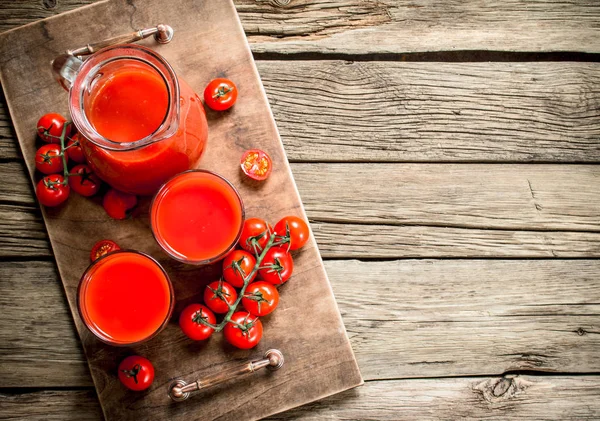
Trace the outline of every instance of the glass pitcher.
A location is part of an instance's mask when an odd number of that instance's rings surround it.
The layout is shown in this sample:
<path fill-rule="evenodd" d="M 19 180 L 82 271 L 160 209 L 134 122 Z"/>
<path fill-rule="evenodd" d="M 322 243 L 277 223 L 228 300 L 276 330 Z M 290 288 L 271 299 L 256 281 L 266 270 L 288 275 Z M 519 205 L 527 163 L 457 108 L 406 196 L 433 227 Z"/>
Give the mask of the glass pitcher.
<path fill-rule="evenodd" d="M 122 44 L 105 48 L 91 55 L 83 62 L 73 55 L 63 68 L 61 84 L 69 90 L 69 106 L 71 117 L 78 131 L 81 147 L 90 165 L 99 177 L 115 188 L 130 193 L 140 195 L 153 195 L 163 183 L 178 173 L 195 168 L 203 153 L 208 135 L 208 128 L 203 106 L 199 97 L 183 80 L 177 77 L 173 69 L 165 59 L 151 49 L 133 44 Z"/>

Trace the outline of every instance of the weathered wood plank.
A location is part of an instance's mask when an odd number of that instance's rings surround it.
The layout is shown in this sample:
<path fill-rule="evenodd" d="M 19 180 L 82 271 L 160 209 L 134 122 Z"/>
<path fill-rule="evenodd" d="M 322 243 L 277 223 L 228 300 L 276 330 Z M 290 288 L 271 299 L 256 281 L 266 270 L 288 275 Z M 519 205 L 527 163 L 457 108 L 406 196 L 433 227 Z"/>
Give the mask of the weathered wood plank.
<path fill-rule="evenodd" d="M 0 306 L 2 310 L 0 321 L 0 386 L 25 387 L 29 386 L 42 387 L 61 386 L 65 385 L 90 386 L 92 382 L 89 371 L 67 303 L 64 291 L 53 262 L 18 263 L 4 262 L 0 267 Z"/>
<path fill-rule="evenodd" d="M 506 230 L 493 230 L 469 228 L 455 228 L 432 226 L 401 226 L 377 224 L 369 225 L 312 221 L 311 226 L 323 258 L 354 258 L 361 259 L 384 258 L 389 259 L 413 257 L 460 257 L 467 258 L 486 257 L 509 258 L 572 257 L 600 257 L 600 232 L 590 232 Z M 33 259 L 54 257 L 49 246 L 47 233 L 38 209 L 32 205 L 24 205 L 0 204 L 0 257 L 5 259 L 29 257 Z M 307 216 L 313 217 L 310 211 Z"/>
<path fill-rule="evenodd" d="M 517 230 L 600 231 L 600 167 L 593 165 L 520 165 L 448 164 L 382 164 L 378 165 L 360 164 L 296 164 L 290 165 L 307 211 L 315 221 L 367 224 L 418 225 L 446 227 Z M 30 205 L 36 204 L 30 183 L 20 163 L 9 162 L 0 165 L 0 179 L 12 181 L 0 186 L 0 202 Z"/>
<path fill-rule="evenodd" d="M 412 420 L 433 419 L 438 420 L 467 419 L 503 420 L 510 419 L 529 420 L 550 419 L 596 420 L 600 414 L 599 376 L 569 377 L 508 376 L 499 378 L 470 378 L 370 382 L 361 387 L 297 409 L 269 418 L 273 420 L 320 420 L 326 418 L 330 420 Z"/>
<path fill-rule="evenodd" d="M 254 52 L 286 54 L 294 53 L 355 54 L 474 50 L 513 51 L 573 51 L 600 52 L 600 32 L 596 23 L 600 18 L 600 9 L 594 0 L 531 2 L 519 0 L 492 3 L 482 0 L 467 2 L 452 1 L 441 4 L 424 2 L 380 0 L 235 0 L 237 9 L 245 31 Z M 0 5 L 0 32 L 92 2 L 91 0 L 29 0 L 23 1 L 1 0 Z M 135 21 L 136 8 L 141 6 L 141 2 L 130 0 L 132 25 Z"/>
<path fill-rule="evenodd" d="M 325 263 L 354 350 L 365 379 L 400 378 L 499 374 L 513 370 L 534 370 L 554 372 L 596 372 L 600 370 L 600 334 L 600 260 L 515 261 L 511 260 L 462 260 L 412 260 L 385 262 L 332 261 Z M 0 322 L 0 339 L 4 345 L 0 357 L 0 387 L 89 386 L 91 381 L 52 262 L 25 263 L 5 262 L 0 269 L 0 302 L 4 312 Z M 42 362 L 32 366 L 31 361 Z"/>
<path fill-rule="evenodd" d="M 423 63 L 308 61 L 262 61 L 258 65 L 290 161 L 371 161 L 401 162 L 418 161 L 502 162 L 511 161 L 536 162 L 600 162 L 600 63 Z M 6 109 L 3 104 L 0 108 L 0 158 L 11 159 L 20 158 L 16 140 L 11 142 L 12 133 Z"/>
<path fill-rule="evenodd" d="M 367 383 L 359 388 L 267 418 L 271 420 L 370 420 L 475 419 L 498 420 L 514 419 L 529 420 L 549 419 L 596 420 L 600 415 L 600 376 L 509 376 L 502 377 L 410 380 L 376 381 Z M 7 393 L 0 394 L 0 414 L 7 419 L 27 419 L 31 421 L 59 421 L 102 420 L 101 411 L 94 392 L 90 391 L 49 391 L 13 394 Z"/>
<path fill-rule="evenodd" d="M 315 220 L 351 223 L 378 223 L 396 225 L 419 225 L 503 229 L 584 230 L 597 231 L 600 227 L 600 167 L 580 165 L 504 165 L 408 164 L 295 164 L 293 171 L 306 208 Z"/>
<path fill-rule="evenodd" d="M 583 165 L 453 165 L 389 164 L 372 167 L 366 164 L 291 164 L 317 240 L 325 258 L 487 257 L 600 257 L 600 185 L 598 181 L 600 167 Z M 30 184 L 20 163 L 0 163 L 0 178 L 11 181 L 0 186 L 0 236 L 4 241 L 0 256 L 7 258 L 19 256 L 50 257 L 46 232 L 35 203 Z"/>
<path fill-rule="evenodd" d="M 104 420 L 95 390 L 91 389 L 83 391 L 53 391 L 27 392 L 13 394 L 9 393 L 0 393 L 0 417 L 4 420 L 53 421 L 100 421 Z"/>
<path fill-rule="evenodd" d="M 600 261 L 570 261 L 419 260 L 386 262 L 330 261 L 327 268 L 350 337 L 365 379 L 411 377 L 459 375 L 496 374 L 514 370 L 528 370 L 578 372 L 594 372 L 600 370 L 600 356 L 597 351 L 600 344 Z"/>

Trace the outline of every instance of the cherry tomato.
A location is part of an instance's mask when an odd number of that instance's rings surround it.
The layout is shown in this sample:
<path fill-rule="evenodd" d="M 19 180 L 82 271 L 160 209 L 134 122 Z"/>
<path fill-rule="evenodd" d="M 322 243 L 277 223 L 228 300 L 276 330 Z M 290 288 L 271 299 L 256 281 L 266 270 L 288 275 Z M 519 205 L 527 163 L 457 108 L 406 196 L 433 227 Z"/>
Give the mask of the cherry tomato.
<path fill-rule="evenodd" d="M 231 317 L 231 320 L 236 323 L 228 322 L 223 330 L 225 338 L 231 345 L 241 349 L 248 349 L 252 348 L 258 344 L 262 337 L 263 329 L 262 322 L 256 317 L 247 312 L 242 311 L 234 313 Z"/>
<path fill-rule="evenodd" d="M 272 170 L 272 161 L 269 155 L 264 151 L 257 149 L 253 149 L 245 152 L 242 157 L 240 162 L 241 168 L 245 175 L 257 181 L 262 181 L 268 178 Z"/>
<path fill-rule="evenodd" d="M 259 275 L 262 279 L 275 285 L 279 285 L 284 283 L 291 277 L 293 270 L 293 260 L 290 254 L 282 247 L 272 247 L 267 252 L 261 264 L 261 269 L 259 269 Z"/>
<path fill-rule="evenodd" d="M 66 151 L 68 158 L 72 160 L 77 163 L 82 164 L 87 162 L 79 142 L 79 134 L 75 134 L 68 140 Z"/>
<path fill-rule="evenodd" d="M 91 250 L 90 257 L 92 262 L 98 259 L 103 256 L 108 254 L 114 251 L 120 250 L 120 248 L 114 241 L 105 239 L 99 241 L 95 243 Z"/>
<path fill-rule="evenodd" d="M 259 281 L 251 284 L 246 288 L 245 293 L 242 299 L 242 303 L 245 309 L 251 314 L 255 316 L 264 316 L 272 312 L 277 306 L 279 302 L 279 294 L 277 289 L 273 284 L 263 281 Z"/>
<path fill-rule="evenodd" d="M 283 236 L 285 241 L 287 241 L 289 250 L 297 250 L 305 245 L 309 238 L 309 230 L 308 226 L 304 220 L 296 216 L 286 216 L 275 225 L 274 230 L 278 236 Z"/>
<path fill-rule="evenodd" d="M 37 124 L 37 131 L 41 139 L 49 143 L 60 144 L 60 139 L 64 126 L 68 122 L 62 115 L 55 113 L 49 113 L 40 118 Z M 71 132 L 70 126 L 66 132 L 67 137 Z"/>
<path fill-rule="evenodd" d="M 179 324 L 184 334 L 193 340 L 204 340 L 210 337 L 214 331 L 214 329 L 201 323 L 200 319 L 214 325 L 216 322 L 216 318 L 213 312 L 205 306 L 200 304 L 190 304 L 181 312 L 179 319 Z"/>
<path fill-rule="evenodd" d="M 70 187 L 76 192 L 83 196 L 90 197 L 97 193 L 102 183 L 99 177 L 92 171 L 88 165 L 84 164 L 80 164 L 72 168 L 70 172 L 68 182 Z"/>
<path fill-rule="evenodd" d="M 223 259 L 223 276 L 225 280 L 235 287 L 242 288 L 244 284 L 244 278 L 249 275 L 254 268 L 256 261 L 255 257 L 247 251 L 241 250 L 233 250 Z M 252 282 L 256 276 L 256 272 L 255 272 L 248 282 Z M 233 266 L 237 264 L 237 268 Z"/>
<path fill-rule="evenodd" d="M 218 78 L 211 81 L 204 90 L 204 99 L 207 106 L 216 111 L 223 111 L 232 107 L 237 100 L 238 92 L 236 85 L 230 80 L 222 78 Z"/>
<path fill-rule="evenodd" d="M 106 194 L 103 199 L 103 207 L 109 216 L 115 219 L 125 219 L 127 215 L 127 211 L 133 208 L 137 203 L 137 196 L 111 188 Z"/>
<path fill-rule="evenodd" d="M 244 221 L 244 223 L 239 241 L 239 245 L 244 249 L 252 253 L 254 253 L 262 251 L 266 245 L 273 230 L 272 227 L 263 220 L 259 218 L 249 218 Z"/>
<path fill-rule="evenodd" d="M 42 205 L 50 207 L 57 206 L 62 203 L 68 198 L 70 191 L 68 184 L 64 184 L 64 176 L 57 174 L 53 174 L 44 177 L 37 185 L 36 190 L 36 195 L 39 201 Z"/>
<path fill-rule="evenodd" d="M 230 310 L 228 304 L 231 305 L 237 300 L 237 292 L 229 283 L 220 280 L 211 283 L 206 288 L 204 292 L 204 299 L 206 306 L 216 313 L 221 314 L 226 313 Z"/>
<path fill-rule="evenodd" d="M 136 391 L 141 391 L 150 387 L 154 379 L 154 368 L 149 360 L 140 356 L 129 356 L 120 363 L 118 369 L 118 378 L 128 389 Z"/>
<path fill-rule="evenodd" d="M 36 169 L 45 174 L 50 174 L 61 173 L 64 168 L 62 159 L 60 146 L 55 144 L 48 144 L 42 146 L 37 150 L 35 160 Z"/>

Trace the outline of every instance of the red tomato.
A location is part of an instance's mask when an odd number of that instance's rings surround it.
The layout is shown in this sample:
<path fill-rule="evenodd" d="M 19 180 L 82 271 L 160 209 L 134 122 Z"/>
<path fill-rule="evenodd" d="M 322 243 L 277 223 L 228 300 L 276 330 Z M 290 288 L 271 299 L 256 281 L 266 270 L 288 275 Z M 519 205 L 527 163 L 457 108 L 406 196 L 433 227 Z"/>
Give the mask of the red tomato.
<path fill-rule="evenodd" d="M 259 269 L 259 275 L 262 279 L 275 285 L 279 285 L 284 283 L 291 277 L 293 270 L 293 260 L 290 254 L 282 247 L 272 247 L 267 252 L 261 264 L 261 269 Z"/>
<path fill-rule="evenodd" d="M 64 126 L 68 121 L 61 115 L 56 113 L 49 113 L 40 118 L 37 124 L 37 131 L 41 139 L 49 143 L 60 144 L 60 137 L 62 134 Z M 70 135 L 71 130 L 69 125 L 66 132 L 66 136 Z"/>
<path fill-rule="evenodd" d="M 64 176 L 57 174 L 53 174 L 44 177 L 37 185 L 36 190 L 36 195 L 39 201 L 42 205 L 50 207 L 57 206 L 62 203 L 68 198 L 70 191 L 68 184 L 64 184 Z"/>
<path fill-rule="evenodd" d="M 137 196 L 111 188 L 106 194 L 103 199 L 103 207 L 109 216 L 115 219 L 125 219 L 127 215 L 126 212 L 134 207 L 137 203 Z"/>
<path fill-rule="evenodd" d="M 120 250 L 120 248 L 114 241 L 105 239 L 99 241 L 95 243 L 91 250 L 90 257 L 92 262 L 98 259 L 103 256 L 108 254 L 114 251 Z"/>
<path fill-rule="evenodd" d="M 247 312 L 235 312 L 231 317 L 231 320 L 235 323 L 228 322 L 223 330 L 225 338 L 231 345 L 241 349 L 248 349 L 252 348 L 258 344 L 262 337 L 263 329 L 262 322 L 256 317 Z"/>
<path fill-rule="evenodd" d="M 125 386 L 131 390 L 138 391 L 144 390 L 150 387 L 154 379 L 154 368 L 149 360 L 140 356 L 129 356 L 120 363 L 118 369 L 118 378 Z"/>
<path fill-rule="evenodd" d="M 275 225 L 274 230 L 278 236 L 284 237 L 283 241 L 287 242 L 289 250 L 295 250 L 304 246 L 308 240 L 309 236 L 309 230 L 308 226 L 304 220 L 296 216 L 286 216 Z"/>
<path fill-rule="evenodd" d="M 204 340 L 210 337 L 214 331 L 214 329 L 201 323 L 200 319 L 214 325 L 216 322 L 216 318 L 213 312 L 206 307 L 200 304 L 190 304 L 181 312 L 179 319 L 179 324 L 184 334 L 193 340 Z"/>
<path fill-rule="evenodd" d="M 266 245 L 273 230 L 265 221 L 259 218 L 249 218 L 244 221 L 244 223 L 239 241 L 240 246 L 247 251 L 257 253 L 263 250 Z"/>
<path fill-rule="evenodd" d="M 83 196 L 89 197 L 95 195 L 98 191 L 102 183 L 99 177 L 92 171 L 88 165 L 84 164 L 80 164 L 72 168 L 69 174 L 68 184 L 76 192 Z"/>
<path fill-rule="evenodd" d="M 279 294 L 276 287 L 270 283 L 262 281 L 258 281 L 251 284 L 246 288 L 245 293 L 242 299 L 242 303 L 245 309 L 251 314 L 255 316 L 264 316 L 272 312 L 277 306 L 279 302 Z"/>
<path fill-rule="evenodd" d="M 248 276 L 252 271 L 256 263 L 256 260 L 253 255 L 246 251 L 242 250 L 233 250 L 223 259 L 223 276 L 225 280 L 235 287 L 242 288 L 244 284 L 244 278 Z M 253 281 L 257 273 L 255 272 L 250 279 L 249 282 Z"/>
<path fill-rule="evenodd" d="M 272 161 L 269 155 L 265 152 L 258 149 L 253 149 L 245 152 L 242 157 L 240 162 L 241 168 L 245 175 L 257 181 L 262 181 L 268 178 L 272 170 Z"/>
<path fill-rule="evenodd" d="M 72 160 L 77 163 L 83 164 L 87 162 L 79 142 L 79 134 L 74 134 L 69 140 L 67 144 L 66 151 L 68 158 Z"/>
<path fill-rule="evenodd" d="M 63 172 L 64 167 L 61 155 L 61 149 L 59 145 L 53 144 L 48 144 L 42 146 L 37 150 L 35 160 L 36 169 L 45 174 L 54 174 Z"/>
<path fill-rule="evenodd" d="M 237 299 L 237 292 L 229 283 L 221 280 L 210 283 L 206 288 L 204 292 L 204 299 L 206 306 L 216 313 L 221 314 L 229 312 L 229 305 L 232 305 Z"/>
<path fill-rule="evenodd" d="M 204 99 L 207 106 L 216 111 L 223 111 L 232 107 L 237 100 L 238 92 L 236 85 L 230 80 L 222 78 L 218 78 L 211 81 L 204 90 Z"/>

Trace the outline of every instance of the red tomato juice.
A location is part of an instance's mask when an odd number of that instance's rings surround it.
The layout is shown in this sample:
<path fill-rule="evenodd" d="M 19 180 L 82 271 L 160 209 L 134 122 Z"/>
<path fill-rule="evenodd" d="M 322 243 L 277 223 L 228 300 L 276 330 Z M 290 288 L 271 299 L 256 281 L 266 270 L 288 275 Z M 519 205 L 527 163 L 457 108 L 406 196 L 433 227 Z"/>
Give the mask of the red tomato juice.
<path fill-rule="evenodd" d="M 98 146 L 84 137 L 81 141 L 81 146 L 91 166 L 102 179 L 117 189 L 139 195 L 153 195 L 163 183 L 173 176 L 196 166 L 203 153 L 208 134 L 207 122 L 202 104 L 195 92 L 182 80 L 178 79 L 180 94 L 179 126 L 177 132 L 172 136 L 136 149 L 124 151 L 112 151 Z M 129 64 L 102 75 L 94 86 L 85 105 L 88 120 L 97 133 L 113 142 L 126 143 L 136 142 L 153 134 L 163 123 L 177 114 L 168 114 L 169 98 L 167 86 L 161 76 L 149 67 L 137 64 Z"/>
<path fill-rule="evenodd" d="M 132 344 L 150 338 L 162 328 L 171 314 L 174 300 L 171 284 L 165 272 L 154 260 L 140 253 L 127 251 L 113 252 L 102 258 L 89 268 L 82 278 L 79 291 L 79 306 L 82 317 L 89 329 L 106 342 L 119 345 Z"/>
<path fill-rule="evenodd" d="M 224 257 L 227 252 L 232 249 L 239 238 L 244 217 L 243 204 L 237 192 L 231 184 L 219 176 L 210 172 L 198 170 L 182 173 L 165 184 L 157 194 L 153 202 L 151 212 L 151 223 L 154 235 L 158 243 L 173 258 L 190 264 L 206 264 Z"/>
<path fill-rule="evenodd" d="M 99 134 L 115 142 L 131 142 L 139 140 L 151 134 L 158 129 L 166 115 L 168 106 L 168 93 L 164 82 L 160 75 L 143 67 L 129 66 L 114 72 L 112 76 L 95 89 L 90 100 L 91 105 L 88 117 L 92 125 Z"/>

